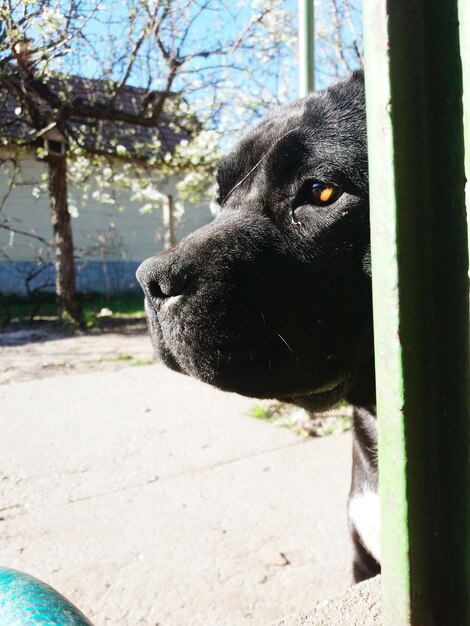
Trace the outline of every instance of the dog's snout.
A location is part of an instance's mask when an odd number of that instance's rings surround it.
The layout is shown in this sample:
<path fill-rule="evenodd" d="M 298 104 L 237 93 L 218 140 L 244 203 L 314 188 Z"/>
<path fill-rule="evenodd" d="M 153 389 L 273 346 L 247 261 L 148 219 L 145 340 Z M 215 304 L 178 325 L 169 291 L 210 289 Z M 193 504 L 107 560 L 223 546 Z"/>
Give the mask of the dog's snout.
<path fill-rule="evenodd" d="M 145 294 L 153 300 L 160 300 L 179 295 L 183 292 L 189 281 L 189 276 L 187 272 L 170 259 L 163 256 L 148 259 L 141 264 L 137 271 L 137 278 Z"/>

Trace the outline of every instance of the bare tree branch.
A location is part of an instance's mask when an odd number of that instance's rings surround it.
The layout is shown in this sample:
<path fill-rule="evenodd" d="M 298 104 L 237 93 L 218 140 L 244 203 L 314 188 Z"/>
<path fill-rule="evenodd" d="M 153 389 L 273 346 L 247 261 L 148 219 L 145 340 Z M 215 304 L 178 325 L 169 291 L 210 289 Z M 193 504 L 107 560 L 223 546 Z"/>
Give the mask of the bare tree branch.
<path fill-rule="evenodd" d="M 333 13 L 333 17 L 335 30 L 335 40 L 336 48 L 344 67 L 345 71 L 350 71 L 349 65 L 345 55 L 345 50 L 342 39 L 342 21 L 339 14 L 338 4 L 338 0 L 332 0 Z"/>

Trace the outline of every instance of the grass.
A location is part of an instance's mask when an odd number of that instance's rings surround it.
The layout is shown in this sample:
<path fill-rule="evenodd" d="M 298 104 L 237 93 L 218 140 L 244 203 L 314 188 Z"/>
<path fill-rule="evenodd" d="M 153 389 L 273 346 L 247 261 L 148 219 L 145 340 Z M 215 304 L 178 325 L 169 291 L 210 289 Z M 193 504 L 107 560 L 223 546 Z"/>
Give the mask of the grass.
<path fill-rule="evenodd" d="M 119 354 L 115 356 L 103 359 L 103 361 L 110 362 L 128 362 L 132 366 L 140 366 L 153 364 L 156 360 L 149 358 L 135 358 L 129 354 Z"/>
<path fill-rule="evenodd" d="M 85 325 L 89 328 L 98 324 L 100 320 L 100 312 L 104 309 L 108 309 L 112 312 L 109 317 L 113 319 L 138 319 L 144 317 L 143 295 L 136 293 L 125 293 L 107 297 L 101 294 L 93 293 L 78 294 L 78 299 L 82 307 Z M 53 321 L 57 320 L 56 309 L 56 299 L 54 293 L 43 293 L 30 298 L 16 295 L 6 296 L 0 296 L 0 326 L 4 325 L 10 320 L 25 322 L 35 320 L 42 320 Z"/>
<path fill-rule="evenodd" d="M 269 406 L 265 406 L 256 404 L 249 409 L 247 414 L 251 417 L 261 420 L 267 420 L 273 417 L 272 411 Z"/>
<path fill-rule="evenodd" d="M 120 354 L 115 357 L 104 359 L 107 361 L 129 361 L 133 359 L 133 356 L 128 354 Z"/>
<path fill-rule="evenodd" d="M 344 402 L 334 409 L 323 413 L 313 414 L 299 407 L 277 401 L 267 401 L 262 404 L 253 404 L 246 413 L 251 417 L 260 420 L 269 422 L 277 426 L 283 427 L 291 430 L 306 437 L 321 437 L 344 432 L 351 429 L 352 425 L 351 412 L 351 408 L 348 404 Z"/>
<path fill-rule="evenodd" d="M 130 364 L 133 366 L 141 366 L 150 365 L 156 362 L 154 361 L 156 360 L 149 358 L 133 358 Z"/>

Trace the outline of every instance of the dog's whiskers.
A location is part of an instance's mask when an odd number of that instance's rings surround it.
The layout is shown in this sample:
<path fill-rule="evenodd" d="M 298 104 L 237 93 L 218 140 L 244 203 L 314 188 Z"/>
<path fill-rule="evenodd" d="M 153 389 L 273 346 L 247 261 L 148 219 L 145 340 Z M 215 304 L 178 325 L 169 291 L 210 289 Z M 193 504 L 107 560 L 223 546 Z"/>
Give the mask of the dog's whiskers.
<path fill-rule="evenodd" d="M 299 360 L 295 353 L 287 341 L 282 335 L 267 324 L 266 318 L 263 312 L 259 309 L 259 313 L 263 321 L 265 327 L 271 331 L 274 335 L 278 337 L 287 348 L 295 360 L 298 366 L 300 366 Z M 271 360 L 269 363 L 269 369 L 271 366 Z"/>
<path fill-rule="evenodd" d="M 289 344 L 284 338 L 281 334 L 276 331 L 276 335 L 280 338 L 283 343 L 288 349 L 291 354 L 294 358 L 298 366 L 299 365 L 300 365 L 299 361 L 297 357 Z"/>
<path fill-rule="evenodd" d="M 295 355 L 291 347 L 288 342 L 284 339 L 280 333 L 276 332 L 276 334 L 286 346 L 292 355 L 295 356 Z"/>

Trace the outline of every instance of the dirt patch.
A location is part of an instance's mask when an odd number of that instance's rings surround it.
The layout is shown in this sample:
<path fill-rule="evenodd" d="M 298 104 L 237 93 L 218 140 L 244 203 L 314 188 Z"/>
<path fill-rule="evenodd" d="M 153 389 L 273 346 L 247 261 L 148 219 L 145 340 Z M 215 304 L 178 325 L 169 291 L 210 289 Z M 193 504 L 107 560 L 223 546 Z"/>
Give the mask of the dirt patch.
<path fill-rule="evenodd" d="M 137 366 L 154 362 L 154 357 L 147 331 L 145 318 L 134 319 L 104 320 L 98 327 L 85 332 L 69 329 L 52 322 L 39 322 L 28 324 L 13 324 L 0 333 L 0 384 L 5 384 L 62 375 L 114 370 L 133 365 Z"/>

